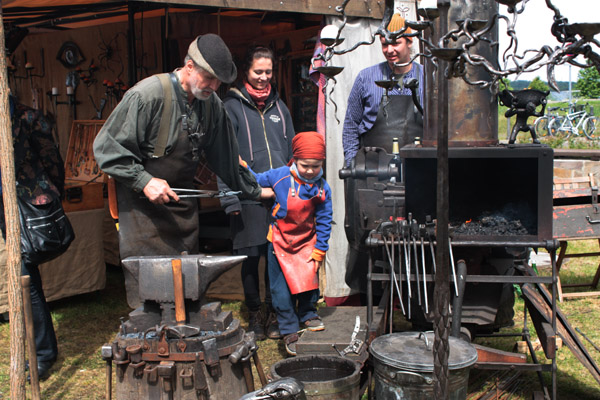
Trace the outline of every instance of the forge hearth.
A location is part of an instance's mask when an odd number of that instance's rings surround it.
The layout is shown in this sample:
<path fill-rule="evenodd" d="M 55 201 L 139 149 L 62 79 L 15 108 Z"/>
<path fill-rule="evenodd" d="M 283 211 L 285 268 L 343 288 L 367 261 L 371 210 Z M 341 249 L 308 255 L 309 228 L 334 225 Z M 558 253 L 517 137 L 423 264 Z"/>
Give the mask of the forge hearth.
<path fill-rule="evenodd" d="M 455 223 L 450 223 L 451 232 L 461 235 L 482 235 L 486 236 L 519 235 L 525 235 L 529 234 L 529 231 L 519 219 L 512 220 L 503 215 L 495 214 L 491 214 L 489 215 L 485 215 L 475 221 L 467 221 L 458 225 Z"/>
<path fill-rule="evenodd" d="M 449 147 L 449 218 L 453 240 L 464 240 L 539 241 L 552 239 L 552 203 L 553 149 L 543 145 L 500 145 L 488 147 Z M 405 210 L 419 221 L 425 221 L 426 216 L 436 217 L 437 159 L 437 149 L 406 146 L 399 152 L 404 161 L 406 192 Z"/>

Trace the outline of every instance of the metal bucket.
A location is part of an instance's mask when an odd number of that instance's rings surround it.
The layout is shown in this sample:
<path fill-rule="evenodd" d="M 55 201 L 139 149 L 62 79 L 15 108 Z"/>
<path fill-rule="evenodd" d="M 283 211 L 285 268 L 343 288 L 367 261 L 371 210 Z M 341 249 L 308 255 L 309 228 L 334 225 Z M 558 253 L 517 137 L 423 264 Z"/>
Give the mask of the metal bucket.
<path fill-rule="evenodd" d="M 271 374 L 274 379 L 285 377 L 292 377 L 302 382 L 307 399 L 318 400 L 355 400 L 359 399 L 360 364 L 354 361 L 337 356 L 306 355 L 285 359 L 274 364 L 271 368 Z"/>
<path fill-rule="evenodd" d="M 377 400 L 389 399 L 402 400 L 430 400 L 434 397 L 433 356 L 432 346 L 434 339 L 434 333 L 406 332 L 383 335 L 373 340 L 370 346 L 369 350 L 374 360 L 375 394 Z M 449 337 L 449 344 L 450 350 L 448 363 L 449 373 L 449 400 L 466 400 L 469 374 L 470 367 L 477 361 L 477 350 L 468 343 L 453 337 Z"/>

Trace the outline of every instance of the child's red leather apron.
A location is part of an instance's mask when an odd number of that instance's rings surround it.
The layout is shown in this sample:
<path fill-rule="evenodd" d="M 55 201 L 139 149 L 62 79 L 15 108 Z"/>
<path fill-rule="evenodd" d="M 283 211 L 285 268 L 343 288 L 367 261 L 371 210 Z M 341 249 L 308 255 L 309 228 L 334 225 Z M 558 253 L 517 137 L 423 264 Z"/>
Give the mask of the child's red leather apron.
<path fill-rule="evenodd" d="M 314 261 L 307 262 L 311 255 L 316 241 L 315 219 L 314 212 L 316 206 L 325 200 L 324 190 L 320 189 L 317 195 L 307 200 L 302 200 L 296 192 L 294 178 L 290 176 L 291 186 L 288 192 L 287 205 L 287 214 L 283 219 L 279 219 L 273 224 L 272 241 L 275 253 L 291 293 L 296 294 L 319 288 L 318 277 Z"/>

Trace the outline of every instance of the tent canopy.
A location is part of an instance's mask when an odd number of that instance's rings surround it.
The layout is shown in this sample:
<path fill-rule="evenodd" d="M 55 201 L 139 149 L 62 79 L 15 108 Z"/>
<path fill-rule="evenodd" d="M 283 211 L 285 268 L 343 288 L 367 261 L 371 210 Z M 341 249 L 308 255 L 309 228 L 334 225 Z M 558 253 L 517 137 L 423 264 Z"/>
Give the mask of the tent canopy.
<path fill-rule="evenodd" d="M 1 3 L 4 21 L 8 25 L 32 29 L 68 29 L 127 20 L 129 13 L 144 14 L 144 17 L 161 16 L 168 12 L 201 11 L 208 14 L 229 15 L 246 15 L 260 13 L 265 18 L 279 19 L 290 13 L 298 14 L 341 15 L 335 8 L 341 4 L 319 1 L 241 0 L 236 1 L 234 9 L 231 2 L 226 0 L 185 0 L 171 1 L 167 0 L 125 1 L 95 0 L 6 0 Z M 349 2 L 345 11 L 347 16 L 353 17 L 382 18 L 384 6 L 381 1 L 365 0 L 358 2 Z"/>

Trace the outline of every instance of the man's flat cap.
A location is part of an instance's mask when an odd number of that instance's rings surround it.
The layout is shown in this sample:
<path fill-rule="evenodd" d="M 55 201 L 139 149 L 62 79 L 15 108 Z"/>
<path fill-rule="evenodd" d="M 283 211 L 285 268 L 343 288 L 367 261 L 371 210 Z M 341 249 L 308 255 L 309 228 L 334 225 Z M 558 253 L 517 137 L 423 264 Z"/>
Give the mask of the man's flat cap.
<path fill-rule="evenodd" d="M 222 82 L 228 84 L 233 82 L 237 75 L 237 70 L 232 58 L 230 51 L 222 39 L 217 34 L 205 34 L 197 37 L 190 45 L 188 49 L 188 54 L 196 64 L 218 78 Z"/>

